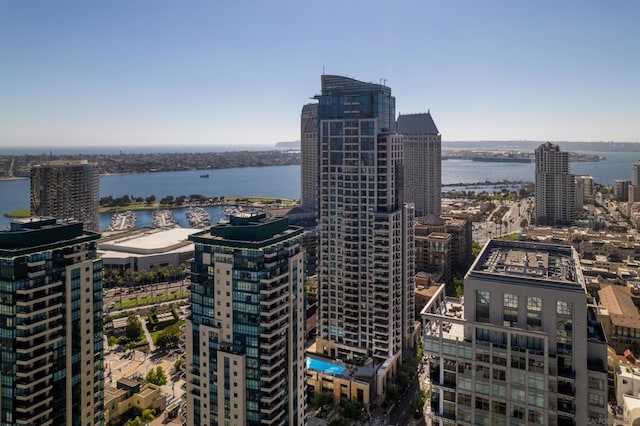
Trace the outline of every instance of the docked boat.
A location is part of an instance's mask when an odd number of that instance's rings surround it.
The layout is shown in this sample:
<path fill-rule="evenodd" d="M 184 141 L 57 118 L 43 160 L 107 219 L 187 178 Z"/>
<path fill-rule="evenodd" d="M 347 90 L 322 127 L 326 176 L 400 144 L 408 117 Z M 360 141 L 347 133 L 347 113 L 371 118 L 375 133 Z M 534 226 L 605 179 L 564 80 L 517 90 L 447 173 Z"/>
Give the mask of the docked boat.
<path fill-rule="evenodd" d="M 152 215 L 152 226 L 158 228 L 168 228 L 177 226 L 173 214 L 170 210 L 155 210 Z"/>
<path fill-rule="evenodd" d="M 112 216 L 109 224 L 106 230 L 113 231 L 131 229 L 135 227 L 136 219 L 136 214 L 131 211 L 124 211 L 126 212 L 117 213 Z"/>
<path fill-rule="evenodd" d="M 191 227 L 196 228 L 203 228 L 207 227 L 211 225 L 211 215 L 204 209 L 200 207 L 195 207 L 186 209 L 185 214 L 189 223 Z"/>

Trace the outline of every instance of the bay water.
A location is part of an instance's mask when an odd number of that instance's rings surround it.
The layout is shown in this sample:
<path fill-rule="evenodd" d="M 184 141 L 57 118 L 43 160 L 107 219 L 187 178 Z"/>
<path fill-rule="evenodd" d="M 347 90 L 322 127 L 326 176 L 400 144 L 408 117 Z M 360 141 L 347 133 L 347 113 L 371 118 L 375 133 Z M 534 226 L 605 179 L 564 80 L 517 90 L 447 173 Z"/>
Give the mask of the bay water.
<path fill-rule="evenodd" d="M 129 195 L 134 197 L 155 195 L 157 200 L 169 195 L 174 196 L 198 194 L 210 197 L 224 196 L 228 198 L 257 196 L 266 197 L 300 199 L 300 165 L 283 166 L 145 173 L 113 175 L 101 175 L 100 180 L 100 197 Z M 442 164 L 442 184 L 449 185 L 459 183 L 496 182 L 506 180 L 512 181 L 519 180 L 534 182 L 534 163 L 524 163 L 475 162 L 470 160 L 444 160 Z M 590 152 L 607 158 L 599 162 L 570 163 L 570 172 L 579 175 L 591 175 L 598 184 L 612 185 L 615 179 L 629 179 L 631 174 L 631 165 L 640 159 L 640 152 Z M 28 179 L 0 181 L 0 229 L 9 224 L 11 219 L 2 216 L 7 212 L 29 208 L 30 183 Z M 151 222 L 151 211 L 136 212 L 138 217 L 137 226 L 149 226 Z M 176 220 L 183 226 L 188 226 L 183 211 L 178 209 L 174 213 Z M 218 207 L 208 208 L 214 222 L 222 216 L 222 208 Z M 109 222 L 111 214 L 101 214 L 101 229 L 105 229 Z M 206 174 L 209 178 L 200 177 Z"/>

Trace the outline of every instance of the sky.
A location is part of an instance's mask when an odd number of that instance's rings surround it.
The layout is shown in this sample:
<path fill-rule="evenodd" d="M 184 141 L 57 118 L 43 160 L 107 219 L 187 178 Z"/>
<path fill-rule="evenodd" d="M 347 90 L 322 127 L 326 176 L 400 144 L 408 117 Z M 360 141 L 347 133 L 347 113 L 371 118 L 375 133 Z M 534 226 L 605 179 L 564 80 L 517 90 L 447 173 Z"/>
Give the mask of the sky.
<path fill-rule="evenodd" d="M 640 2 L 634 0 L 604 1 L 447 0 L 391 1 L 356 0 L 290 1 L 180 1 L 176 0 L 40 1 L 0 0 L 0 146 L 77 146 L 230 145 L 269 144 L 300 139 L 300 111 L 320 89 L 320 75 L 325 72 L 388 85 L 396 99 L 396 113 L 431 112 L 444 141 L 505 140 L 594 141 L 640 142 Z"/>

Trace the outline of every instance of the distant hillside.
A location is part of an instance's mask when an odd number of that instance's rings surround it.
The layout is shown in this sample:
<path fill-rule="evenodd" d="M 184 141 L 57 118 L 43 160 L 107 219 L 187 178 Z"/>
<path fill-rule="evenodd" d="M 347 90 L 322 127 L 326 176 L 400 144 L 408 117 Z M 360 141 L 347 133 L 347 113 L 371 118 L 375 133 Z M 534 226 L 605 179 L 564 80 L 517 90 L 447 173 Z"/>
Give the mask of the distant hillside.
<path fill-rule="evenodd" d="M 497 150 L 530 150 L 532 151 L 546 141 L 442 141 L 442 149 L 474 149 Z M 640 143 L 628 142 L 588 142 L 566 141 L 550 141 L 555 144 L 559 145 L 561 150 L 613 152 L 636 152 L 640 151 Z"/>
<path fill-rule="evenodd" d="M 276 145 L 277 148 L 279 148 L 300 149 L 300 141 L 283 141 L 281 142 L 277 142 Z"/>

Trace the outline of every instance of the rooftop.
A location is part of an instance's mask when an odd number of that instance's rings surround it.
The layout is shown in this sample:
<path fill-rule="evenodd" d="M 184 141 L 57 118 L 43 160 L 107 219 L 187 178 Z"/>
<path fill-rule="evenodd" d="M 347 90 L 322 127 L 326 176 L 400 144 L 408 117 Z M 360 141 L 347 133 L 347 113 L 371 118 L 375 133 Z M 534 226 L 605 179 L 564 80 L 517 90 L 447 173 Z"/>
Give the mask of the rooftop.
<path fill-rule="evenodd" d="M 170 229 L 163 229 L 145 230 L 145 232 L 132 235 L 129 234 L 121 238 L 114 239 L 106 242 L 99 243 L 99 250 L 102 251 L 143 254 L 168 252 L 182 247 L 193 245 L 188 240 L 189 236 L 199 231 L 198 229 L 186 228 L 172 228 Z"/>
<path fill-rule="evenodd" d="M 472 267 L 470 274 L 483 274 L 496 275 L 514 278 L 521 278 L 534 279 L 566 284 L 583 285 L 581 273 L 579 272 L 577 254 L 570 246 L 552 245 L 518 241 L 496 240 L 491 240 L 487 244 Z"/>
<path fill-rule="evenodd" d="M 398 131 L 402 134 L 424 134 L 437 135 L 439 132 L 429 112 L 425 113 L 409 114 L 400 115 L 398 118 Z"/>

